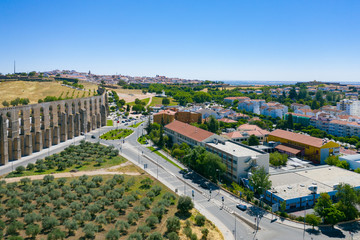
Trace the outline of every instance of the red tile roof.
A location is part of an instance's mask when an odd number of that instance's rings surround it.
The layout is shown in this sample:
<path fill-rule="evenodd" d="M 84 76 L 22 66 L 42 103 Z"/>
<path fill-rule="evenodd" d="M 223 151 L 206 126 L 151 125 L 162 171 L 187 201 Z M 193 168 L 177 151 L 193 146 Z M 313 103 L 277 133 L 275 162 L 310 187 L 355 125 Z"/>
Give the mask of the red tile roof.
<path fill-rule="evenodd" d="M 293 148 L 283 145 L 279 144 L 281 145 L 276 146 L 275 149 L 290 153 L 295 154 L 295 155 L 301 152 L 301 150 Z"/>
<path fill-rule="evenodd" d="M 176 120 L 172 122 L 166 125 L 165 124 L 165 128 L 176 132 L 180 134 L 196 141 L 200 142 L 208 138 L 213 135 L 215 134 L 213 133 L 196 127 L 189 124 L 187 124 Z"/>
<path fill-rule="evenodd" d="M 236 123 L 238 122 L 231 119 L 226 118 L 222 118 L 222 119 L 217 120 L 225 123 Z"/>
<path fill-rule="evenodd" d="M 272 136 L 287 139 L 291 141 L 301 143 L 307 145 L 316 147 L 321 148 L 319 147 L 323 146 L 323 140 L 320 138 L 313 137 L 301 134 L 291 132 L 279 129 L 277 129 L 269 134 L 269 136 Z"/>

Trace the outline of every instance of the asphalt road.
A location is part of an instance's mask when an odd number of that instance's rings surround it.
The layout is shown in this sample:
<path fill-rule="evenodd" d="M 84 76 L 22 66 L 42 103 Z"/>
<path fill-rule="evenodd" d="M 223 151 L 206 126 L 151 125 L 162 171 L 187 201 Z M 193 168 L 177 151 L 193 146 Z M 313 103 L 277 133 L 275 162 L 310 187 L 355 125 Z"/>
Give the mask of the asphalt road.
<path fill-rule="evenodd" d="M 258 208 L 250 208 L 245 213 L 235 207 L 241 201 L 221 190 L 213 190 L 210 199 L 209 191 L 202 188 L 197 184 L 193 183 L 191 179 L 184 179 L 178 168 L 168 162 L 137 142 L 137 138 L 142 134 L 144 126 L 139 126 L 131 136 L 127 137 L 124 142 L 119 140 L 111 141 L 101 140 L 98 138 L 101 134 L 117 127 L 104 127 L 87 134 L 68 141 L 23 158 L 0 167 L 0 174 L 2 175 L 11 171 L 20 165 L 25 166 L 30 162 L 34 163 L 36 160 L 61 151 L 68 146 L 72 144 L 77 144 L 84 139 L 93 142 L 99 141 L 104 144 L 113 145 L 120 150 L 120 154 L 125 156 L 129 160 L 143 168 L 146 163 L 147 167 L 145 170 L 158 179 L 172 190 L 177 190 L 178 194 L 184 194 L 191 197 L 194 190 L 194 196 L 193 198 L 196 208 L 217 226 L 223 232 L 225 240 L 235 239 L 277 239 L 281 240 L 314 239 L 351 239 L 348 230 L 360 229 L 357 223 L 350 225 L 344 226 L 342 231 L 338 229 L 321 229 L 321 231 L 313 232 L 308 226 L 305 231 L 302 229 L 292 227 L 282 224 L 280 220 L 275 221 L 262 217 L 258 225 L 262 230 L 255 230 L 245 223 L 239 218 L 235 218 L 235 213 L 246 219 L 250 222 L 255 222 L 255 216 L 259 214 Z M 117 126 L 124 128 L 124 123 Z M 357 234 L 353 239 L 359 239 Z M 222 197 L 224 197 L 224 203 L 222 203 Z M 91 138 L 92 135 L 97 138 Z"/>

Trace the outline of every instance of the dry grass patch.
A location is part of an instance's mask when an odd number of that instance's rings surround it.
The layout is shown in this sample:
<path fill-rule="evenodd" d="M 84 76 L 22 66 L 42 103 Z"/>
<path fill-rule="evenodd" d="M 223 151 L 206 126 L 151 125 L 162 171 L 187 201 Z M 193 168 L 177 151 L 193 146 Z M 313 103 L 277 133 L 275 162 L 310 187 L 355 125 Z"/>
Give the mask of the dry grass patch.
<path fill-rule="evenodd" d="M 30 104 L 38 103 L 38 99 L 43 99 L 47 96 L 52 96 L 65 98 L 66 96 L 75 98 L 88 97 L 89 93 L 88 89 L 91 89 L 91 97 L 93 94 L 93 90 L 98 88 L 96 85 L 81 82 L 84 86 L 86 90 L 84 91 L 75 90 L 69 87 L 61 86 L 61 82 L 41 82 L 19 81 L 11 81 L 7 82 L 0 82 L 0 104 L 4 101 L 9 101 L 16 99 L 17 97 L 22 98 L 27 98 L 30 100 Z"/>

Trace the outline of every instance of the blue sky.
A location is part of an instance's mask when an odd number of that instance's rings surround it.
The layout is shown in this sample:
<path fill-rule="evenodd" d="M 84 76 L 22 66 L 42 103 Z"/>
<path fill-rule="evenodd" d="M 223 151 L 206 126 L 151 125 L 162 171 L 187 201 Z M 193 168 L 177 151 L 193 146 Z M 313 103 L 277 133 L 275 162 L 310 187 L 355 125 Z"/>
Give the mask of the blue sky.
<path fill-rule="evenodd" d="M 100 1 L 86 0 L 46 0 L 0 0 L 0 73 L 12 72 L 14 58 L 17 63 L 17 71 L 43 71 L 57 69 L 72 69 L 80 71 L 91 71 L 98 74 L 113 74 L 118 73 L 135 76 L 153 76 L 157 74 L 194 79 L 225 80 L 254 80 L 309 81 L 315 79 L 321 81 L 360 81 L 360 1 L 304 0 L 279 1 L 275 0 L 252 1 L 170 0 L 165 1 L 157 0 L 104 0 Z"/>

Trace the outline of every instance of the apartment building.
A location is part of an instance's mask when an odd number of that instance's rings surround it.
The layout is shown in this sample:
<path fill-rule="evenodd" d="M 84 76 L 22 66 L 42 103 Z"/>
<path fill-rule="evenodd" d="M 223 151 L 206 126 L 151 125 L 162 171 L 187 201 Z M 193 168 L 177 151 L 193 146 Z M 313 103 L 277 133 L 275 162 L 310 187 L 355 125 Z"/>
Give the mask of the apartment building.
<path fill-rule="evenodd" d="M 337 110 L 339 110 L 346 111 L 344 112 L 348 115 L 360 116 L 360 101 L 358 100 L 341 99 L 340 102 L 337 103 Z"/>

